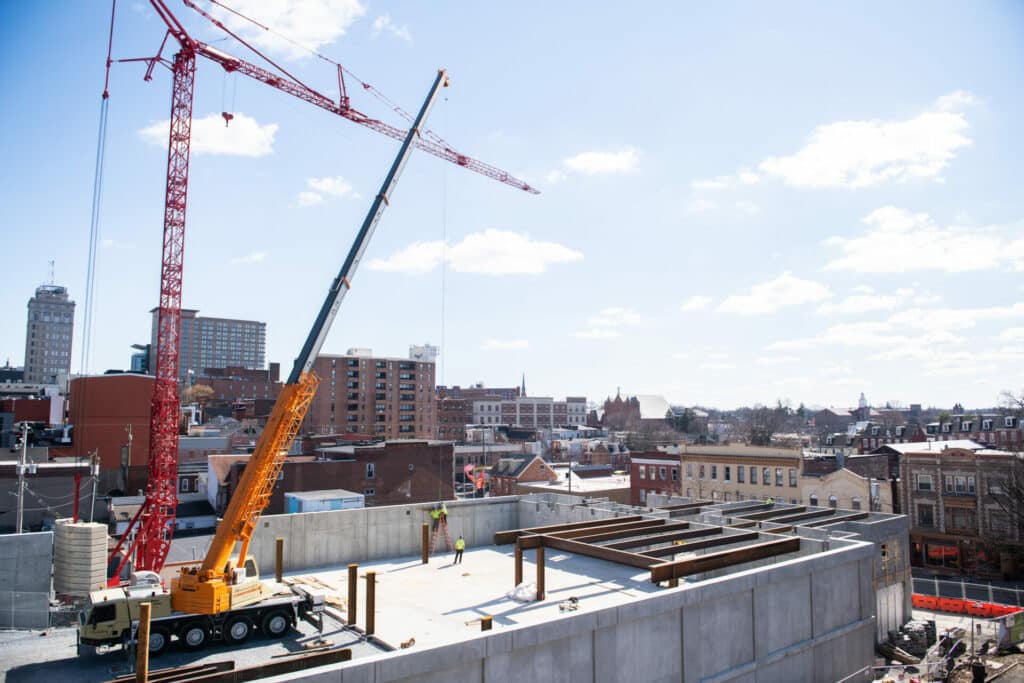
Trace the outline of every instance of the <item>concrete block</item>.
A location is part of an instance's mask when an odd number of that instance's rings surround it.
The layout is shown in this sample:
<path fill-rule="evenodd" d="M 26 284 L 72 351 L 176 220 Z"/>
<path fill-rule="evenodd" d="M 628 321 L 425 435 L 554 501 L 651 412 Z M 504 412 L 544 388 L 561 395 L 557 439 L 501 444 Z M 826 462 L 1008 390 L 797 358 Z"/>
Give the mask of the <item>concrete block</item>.
<path fill-rule="evenodd" d="M 811 637 L 811 608 L 810 579 L 806 574 L 784 582 L 773 582 L 767 585 L 758 585 L 754 590 L 754 606 L 753 613 L 754 625 L 755 655 L 758 660 L 766 659 L 770 654 Z M 791 680 L 809 680 L 801 678 Z"/>
<path fill-rule="evenodd" d="M 776 683 L 780 681 L 801 681 L 836 680 L 830 678 L 820 679 L 813 677 L 813 657 L 810 649 L 796 654 L 789 654 L 776 660 L 758 667 L 756 671 L 756 683 Z"/>
<path fill-rule="evenodd" d="M 379 683 L 414 678 L 420 676 L 436 674 L 439 665 L 448 669 L 457 670 L 464 668 L 468 671 L 472 671 L 475 665 L 483 660 L 486 654 L 486 644 L 484 639 L 479 637 L 463 641 L 420 650 L 415 650 L 401 656 L 383 658 L 376 664 L 376 679 Z M 456 677 L 447 680 L 473 680 Z M 423 680 L 443 680 L 437 678 Z"/>
<path fill-rule="evenodd" d="M 813 627 L 813 636 L 818 637 L 834 629 L 847 624 L 853 619 L 859 619 L 861 607 L 860 602 L 860 582 L 859 568 L 857 563 L 849 563 L 824 572 L 818 571 L 811 574 L 811 596 Z"/>

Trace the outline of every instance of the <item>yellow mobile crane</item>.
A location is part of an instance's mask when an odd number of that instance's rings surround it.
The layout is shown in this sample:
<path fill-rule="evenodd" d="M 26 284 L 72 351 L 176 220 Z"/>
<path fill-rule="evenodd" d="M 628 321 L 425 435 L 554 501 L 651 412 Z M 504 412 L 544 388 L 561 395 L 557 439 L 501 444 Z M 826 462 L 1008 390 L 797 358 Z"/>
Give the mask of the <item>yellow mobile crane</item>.
<path fill-rule="evenodd" d="M 138 618 L 138 603 L 151 602 L 150 652 L 155 655 L 167 647 L 173 634 L 188 650 L 203 647 L 210 639 L 243 642 L 257 628 L 270 637 L 281 636 L 299 619 L 323 610 L 322 597 L 308 591 L 288 592 L 282 598 L 278 588 L 261 582 L 253 559 L 247 555 L 250 539 L 320 382 L 311 368 L 349 287 L 353 276 L 409 157 L 416 137 L 441 88 L 447 86 L 447 74 L 441 70 L 404 140 L 378 195 L 374 200 L 343 265 L 333 283 L 240 480 L 201 566 L 187 567 L 173 580 L 169 594 L 160 586 L 159 577 L 146 571 L 130 586 L 93 592 L 82 614 L 79 632 L 80 643 L 95 645 L 123 643 L 130 639 L 131 621 Z M 241 545 L 237 556 L 232 553 L 237 543 Z"/>

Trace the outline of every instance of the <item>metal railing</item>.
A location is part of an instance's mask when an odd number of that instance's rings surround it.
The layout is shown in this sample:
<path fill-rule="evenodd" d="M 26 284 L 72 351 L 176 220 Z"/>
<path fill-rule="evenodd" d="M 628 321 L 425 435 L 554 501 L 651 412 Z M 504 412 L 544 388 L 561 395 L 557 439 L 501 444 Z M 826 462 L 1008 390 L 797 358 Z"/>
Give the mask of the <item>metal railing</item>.
<path fill-rule="evenodd" d="M 962 581 L 954 581 L 935 578 L 915 578 L 913 580 L 913 592 L 922 595 L 980 601 L 1024 607 L 1024 590 Z"/>

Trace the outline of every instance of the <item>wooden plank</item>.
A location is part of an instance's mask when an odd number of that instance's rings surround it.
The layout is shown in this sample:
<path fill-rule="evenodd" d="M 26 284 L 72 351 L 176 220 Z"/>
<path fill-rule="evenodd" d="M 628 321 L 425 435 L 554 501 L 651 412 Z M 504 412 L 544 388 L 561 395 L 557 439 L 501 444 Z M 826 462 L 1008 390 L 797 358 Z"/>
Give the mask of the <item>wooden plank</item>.
<path fill-rule="evenodd" d="M 869 516 L 869 512 L 860 512 L 858 513 L 854 513 L 842 515 L 838 515 L 834 517 L 822 520 L 814 521 L 802 526 L 814 527 L 818 527 L 842 522 L 863 519 Z"/>
<path fill-rule="evenodd" d="M 651 549 L 638 553 L 650 557 L 660 557 L 688 552 L 704 548 L 756 540 L 760 537 L 758 532 L 745 532 L 736 534 L 724 535 L 692 541 L 681 545 L 672 544 Z"/>
<path fill-rule="evenodd" d="M 723 527 L 708 527 L 710 528 L 694 529 L 682 531 L 674 531 L 670 533 L 661 533 L 648 536 L 632 538 L 614 543 L 604 544 L 604 547 L 616 549 L 623 549 L 648 545 L 655 545 L 675 540 L 680 540 L 700 537 L 714 535 L 723 533 Z"/>
<path fill-rule="evenodd" d="M 600 540 L 611 540 L 617 538 L 623 538 L 643 533 L 650 533 L 665 526 L 666 522 L 662 519 L 654 519 L 609 526 L 598 530 L 574 530 L 544 534 L 551 537 L 572 538 L 585 542 L 592 542 Z"/>
<path fill-rule="evenodd" d="M 542 539 L 543 545 L 550 548 L 634 567 L 646 569 L 657 563 L 656 559 L 647 557 L 634 553 L 612 549 L 568 539 L 546 536 L 539 536 L 537 538 Z"/>
<path fill-rule="evenodd" d="M 194 677 L 228 671 L 234 668 L 234 660 L 223 660 L 205 664 L 189 665 L 168 668 L 150 671 L 148 680 L 152 683 L 173 683 L 189 680 Z M 136 683 L 136 673 L 118 676 L 110 680 L 109 683 Z"/>
<path fill-rule="evenodd" d="M 820 517 L 832 516 L 836 513 L 832 508 L 824 510 L 814 510 L 796 514 L 782 516 L 771 520 L 772 521 L 778 523 L 785 523 L 796 522 L 808 519 L 812 519 Z"/>
<path fill-rule="evenodd" d="M 520 536 L 526 534 L 538 534 L 591 527 L 598 527 L 618 523 L 641 520 L 641 515 L 626 516 L 591 520 L 591 521 L 568 523 L 538 527 L 499 531 L 495 533 L 494 544 L 499 545 L 511 543 Z"/>
<path fill-rule="evenodd" d="M 724 516 L 736 516 L 750 520 L 762 520 L 769 519 L 773 517 L 783 516 L 795 513 L 803 512 L 807 509 L 804 505 L 779 509 L 772 509 L 767 511 L 754 513 L 748 513 L 740 515 L 731 515 L 728 513 L 723 513 Z"/>
<path fill-rule="evenodd" d="M 269 662 L 265 664 L 184 679 L 190 683 L 244 683 L 282 674 L 292 673 L 315 667 L 341 662 L 350 661 L 352 657 L 351 649 L 344 648 L 318 652 L 304 653 L 293 658 Z"/>
<path fill-rule="evenodd" d="M 800 538 L 793 537 L 747 546 L 743 548 L 711 553 L 679 561 L 659 563 L 651 566 L 651 581 L 655 583 L 753 561 L 760 559 L 797 551 L 800 547 Z"/>

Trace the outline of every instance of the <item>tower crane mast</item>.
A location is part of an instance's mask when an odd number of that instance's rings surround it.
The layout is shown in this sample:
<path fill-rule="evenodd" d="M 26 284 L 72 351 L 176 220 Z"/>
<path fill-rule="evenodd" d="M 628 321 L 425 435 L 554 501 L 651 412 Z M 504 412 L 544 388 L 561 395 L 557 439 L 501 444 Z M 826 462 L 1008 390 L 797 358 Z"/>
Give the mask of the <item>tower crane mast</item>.
<path fill-rule="evenodd" d="M 129 559 L 136 570 L 160 571 L 169 552 L 177 504 L 178 423 L 180 414 L 179 385 L 179 344 L 181 329 L 181 305 L 192 114 L 197 56 L 219 64 L 227 72 L 241 74 L 396 140 L 406 140 L 406 132 L 351 108 L 345 89 L 341 66 L 338 71 L 340 95 L 337 103 L 287 72 L 190 0 L 182 1 L 277 69 L 277 74 L 193 38 L 163 0 L 149 2 L 168 29 L 155 57 L 123 59 L 118 62 L 142 62 L 147 65 L 145 80 L 149 81 L 157 64 L 172 71 L 172 85 L 157 333 L 154 393 L 151 404 L 148 473 L 145 500 L 111 554 L 111 561 L 118 557 L 126 541 L 130 541 L 110 581 L 115 585 Z M 535 195 L 539 191 L 502 170 L 453 150 L 435 135 L 423 136 L 419 130 L 407 143 L 439 158 Z M 162 55 L 170 38 L 177 42 L 180 48 L 171 60 Z"/>

